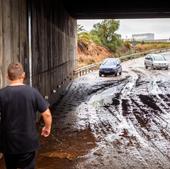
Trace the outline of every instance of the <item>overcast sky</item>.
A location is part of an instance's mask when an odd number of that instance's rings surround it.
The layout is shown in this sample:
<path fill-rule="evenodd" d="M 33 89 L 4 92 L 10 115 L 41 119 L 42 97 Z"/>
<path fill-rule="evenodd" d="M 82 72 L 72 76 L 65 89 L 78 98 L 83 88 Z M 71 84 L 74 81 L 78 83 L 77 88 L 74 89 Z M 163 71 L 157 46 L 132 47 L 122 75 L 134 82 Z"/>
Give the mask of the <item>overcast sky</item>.
<path fill-rule="evenodd" d="M 132 36 L 132 34 L 147 33 L 154 33 L 155 35 L 155 39 L 161 39 L 165 38 L 166 39 L 170 38 L 170 19 L 120 19 L 120 26 L 118 31 L 116 32 L 122 35 L 122 38 L 131 38 Z M 86 31 L 90 31 L 92 29 L 94 24 L 103 21 L 101 20 L 78 20 L 77 23 L 83 26 L 85 26 L 84 27 Z"/>

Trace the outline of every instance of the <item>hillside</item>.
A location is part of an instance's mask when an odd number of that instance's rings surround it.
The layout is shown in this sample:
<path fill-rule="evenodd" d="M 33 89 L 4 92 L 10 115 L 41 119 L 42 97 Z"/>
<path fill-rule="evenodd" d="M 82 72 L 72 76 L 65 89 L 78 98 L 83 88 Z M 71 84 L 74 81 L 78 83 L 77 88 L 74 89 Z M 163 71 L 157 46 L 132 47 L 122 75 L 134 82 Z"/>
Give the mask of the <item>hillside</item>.
<path fill-rule="evenodd" d="M 155 49 L 170 48 L 170 43 L 168 42 L 148 42 L 142 43 L 144 42 L 138 42 L 133 49 L 129 42 L 124 42 L 123 44 L 114 54 L 106 48 L 102 46 L 98 45 L 93 42 L 85 41 L 79 41 L 77 44 L 77 68 L 87 65 L 95 63 L 97 63 L 110 56 L 119 57 L 123 55 L 132 54 L 132 53 L 148 51 L 148 50 Z"/>
<path fill-rule="evenodd" d="M 107 49 L 106 48 L 96 44 L 92 42 L 85 43 L 83 42 L 79 42 L 77 45 L 77 63 L 78 61 L 77 67 L 81 67 L 86 65 L 96 63 L 101 61 L 105 58 L 107 58 L 107 57 L 112 55 L 112 53 Z"/>

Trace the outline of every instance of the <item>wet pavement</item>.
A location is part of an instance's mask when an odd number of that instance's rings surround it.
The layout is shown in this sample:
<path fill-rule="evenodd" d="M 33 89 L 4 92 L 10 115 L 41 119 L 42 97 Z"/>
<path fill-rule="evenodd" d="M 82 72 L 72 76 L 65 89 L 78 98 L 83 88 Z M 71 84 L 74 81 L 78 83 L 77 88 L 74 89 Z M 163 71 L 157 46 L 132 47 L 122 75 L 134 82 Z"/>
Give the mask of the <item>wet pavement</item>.
<path fill-rule="evenodd" d="M 41 148 L 37 160 L 37 169 L 170 169 L 170 70 L 145 70 L 143 63 L 143 57 L 135 60 L 123 63 L 123 75 L 116 77 L 112 76 L 104 77 L 99 77 L 98 72 L 94 72 L 79 78 L 74 81 L 66 94 L 59 103 L 54 106 L 53 117 L 53 128 L 52 135 L 47 139 L 41 139 Z M 3 169 L 1 160 L 0 165 L 0 169 Z"/>

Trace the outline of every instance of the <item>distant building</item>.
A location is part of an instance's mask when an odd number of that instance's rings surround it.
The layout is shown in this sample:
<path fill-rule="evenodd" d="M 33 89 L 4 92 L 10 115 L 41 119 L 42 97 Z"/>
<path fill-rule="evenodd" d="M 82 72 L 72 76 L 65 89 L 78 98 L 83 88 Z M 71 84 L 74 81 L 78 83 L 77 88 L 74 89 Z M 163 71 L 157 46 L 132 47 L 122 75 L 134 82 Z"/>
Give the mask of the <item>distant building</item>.
<path fill-rule="evenodd" d="M 145 33 L 141 34 L 134 34 L 132 35 L 132 39 L 138 41 L 150 41 L 154 40 L 154 33 Z"/>

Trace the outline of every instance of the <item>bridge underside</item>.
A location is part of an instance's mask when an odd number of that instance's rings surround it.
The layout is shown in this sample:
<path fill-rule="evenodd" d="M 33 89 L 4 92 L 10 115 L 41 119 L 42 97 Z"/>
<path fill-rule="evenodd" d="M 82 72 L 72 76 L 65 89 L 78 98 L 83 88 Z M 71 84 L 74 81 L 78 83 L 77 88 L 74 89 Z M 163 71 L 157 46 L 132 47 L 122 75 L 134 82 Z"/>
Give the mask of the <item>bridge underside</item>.
<path fill-rule="evenodd" d="M 159 1 L 147 0 L 133 1 L 135 0 L 122 1 L 116 0 L 118 1 L 110 0 L 102 1 L 88 0 L 82 1 L 72 0 L 70 1 L 64 0 L 64 5 L 67 10 L 70 14 L 72 16 L 75 18 L 82 19 L 93 19 L 114 18 L 120 18 L 118 19 L 125 18 L 123 19 L 130 18 L 169 18 L 170 16 L 170 6 L 168 1 Z"/>

